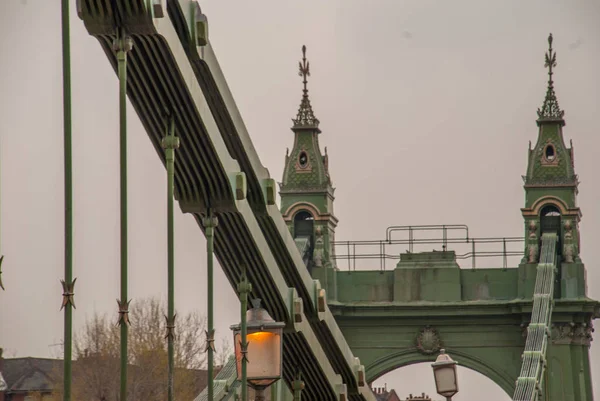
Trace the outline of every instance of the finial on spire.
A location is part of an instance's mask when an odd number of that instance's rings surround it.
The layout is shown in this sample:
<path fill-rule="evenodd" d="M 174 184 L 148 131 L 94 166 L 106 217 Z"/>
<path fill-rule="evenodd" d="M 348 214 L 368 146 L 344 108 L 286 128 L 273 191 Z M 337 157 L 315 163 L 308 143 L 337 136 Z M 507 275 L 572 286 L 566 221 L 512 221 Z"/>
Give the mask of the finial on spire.
<path fill-rule="evenodd" d="M 552 47 L 553 37 L 550 32 L 548 39 L 549 48 L 545 55 L 545 62 L 544 66 L 548 69 L 548 85 L 546 94 L 542 108 L 537 111 L 539 119 L 552 120 L 563 120 L 564 111 L 560 110 L 553 85 L 553 67 L 557 66 L 556 57 L 556 53 Z"/>
<path fill-rule="evenodd" d="M 308 96 L 307 81 L 307 77 L 310 76 L 310 65 L 306 58 L 306 46 L 302 45 L 302 52 L 303 56 L 301 62 L 299 62 L 299 70 L 298 75 L 303 77 L 303 95 L 296 119 L 293 119 L 294 124 L 294 128 L 316 128 L 318 131 L 319 120 L 314 115 Z"/>
<path fill-rule="evenodd" d="M 307 77 L 310 76 L 310 65 L 306 58 L 306 47 L 304 44 L 302 47 L 302 51 L 303 55 L 302 62 L 299 62 L 299 71 L 298 75 L 303 77 L 304 93 L 307 93 Z"/>

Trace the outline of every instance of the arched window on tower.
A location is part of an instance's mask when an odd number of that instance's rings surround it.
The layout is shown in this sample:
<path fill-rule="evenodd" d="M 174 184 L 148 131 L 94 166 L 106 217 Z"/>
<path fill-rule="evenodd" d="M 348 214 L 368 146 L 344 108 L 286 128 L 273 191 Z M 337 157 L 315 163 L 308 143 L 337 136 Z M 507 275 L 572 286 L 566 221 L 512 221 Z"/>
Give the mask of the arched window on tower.
<path fill-rule="evenodd" d="M 297 212 L 294 218 L 294 239 L 301 253 L 302 258 L 309 271 L 311 271 L 311 264 L 314 245 L 314 216 L 309 212 L 305 210 Z"/>
<path fill-rule="evenodd" d="M 554 205 L 549 204 L 543 207 L 540 212 L 540 223 L 541 233 L 556 233 L 560 239 L 561 219 L 561 215 L 559 209 Z M 560 254 L 560 245 L 557 250 Z"/>
<path fill-rule="evenodd" d="M 297 213 L 294 217 L 294 237 L 304 236 L 308 237 L 312 237 L 313 235 L 314 218 L 310 212 L 303 210 Z"/>

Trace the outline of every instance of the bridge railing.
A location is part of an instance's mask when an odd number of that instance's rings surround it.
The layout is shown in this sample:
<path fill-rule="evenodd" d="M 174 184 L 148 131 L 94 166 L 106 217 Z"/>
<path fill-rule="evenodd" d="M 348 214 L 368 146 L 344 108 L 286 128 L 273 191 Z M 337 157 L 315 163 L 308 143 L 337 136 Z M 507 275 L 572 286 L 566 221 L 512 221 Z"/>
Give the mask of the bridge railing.
<path fill-rule="evenodd" d="M 434 251 L 455 251 L 457 260 L 471 260 L 471 268 L 476 269 L 478 259 L 502 258 L 502 268 L 507 269 L 509 259 L 520 258 L 524 256 L 524 237 L 469 237 L 469 231 L 467 225 L 420 225 L 416 226 L 391 226 L 386 229 L 386 238 L 382 240 L 344 241 L 337 241 L 333 243 L 333 258 L 341 265 L 346 264 L 349 270 L 356 270 L 357 260 L 378 260 L 379 270 L 385 270 L 389 267 L 394 268 L 402 252 L 410 253 L 426 251 L 426 247 L 441 245 L 441 249 L 434 249 Z M 359 269 L 369 269 L 375 266 L 366 266 L 360 262 Z M 404 238 L 397 238 L 399 233 L 404 234 Z"/>

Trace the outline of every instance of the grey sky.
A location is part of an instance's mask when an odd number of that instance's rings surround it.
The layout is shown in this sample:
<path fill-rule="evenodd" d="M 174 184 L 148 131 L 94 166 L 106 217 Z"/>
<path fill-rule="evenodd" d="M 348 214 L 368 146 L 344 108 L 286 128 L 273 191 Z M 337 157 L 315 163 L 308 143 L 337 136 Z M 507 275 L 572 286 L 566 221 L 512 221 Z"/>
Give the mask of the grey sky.
<path fill-rule="evenodd" d="M 521 175 L 525 172 L 528 141 L 536 139 L 535 112 L 544 98 L 546 79 L 543 61 L 547 34 L 553 31 L 558 60 L 554 82 L 559 102 L 566 113 L 565 140 L 574 139 L 576 170 L 581 180 L 579 202 L 582 212 L 582 257 L 587 266 L 589 297 L 600 298 L 600 273 L 594 263 L 594 246 L 600 238 L 600 194 L 595 163 L 600 143 L 596 120 L 600 105 L 600 3 L 593 1 L 447 1 L 356 0 L 285 2 L 272 0 L 259 2 L 213 0 L 200 2 L 210 23 L 210 39 L 263 164 L 278 181 L 282 174 L 285 149 L 292 146 L 291 117 L 295 116 L 302 92 L 297 70 L 301 44 L 307 44 L 312 76 L 309 81 L 310 98 L 322 129 L 321 146 L 328 146 L 330 169 L 336 192 L 335 212 L 340 221 L 336 239 L 380 239 L 391 224 L 467 224 L 475 236 L 521 236 L 523 227 L 520 209 L 524 203 Z M 48 0 L 4 0 L 0 28 L 0 133 L 2 205 L 1 250 L 5 256 L 3 278 L 7 291 L 0 294 L 0 343 L 10 355 L 55 356 L 62 336 L 61 286 L 63 264 L 62 203 L 62 104 L 59 5 Z M 79 19 L 72 13 L 75 221 L 76 328 L 96 311 L 115 315 L 118 292 L 118 133 L 116 77 L 97 41 L 88 35 Z M 134 112 L 130 107 L 130 295 L 134 299 L 156 294 L 166 296 L 166 174 Z M 205 240 L 192 218 L 178 213 L 176 220 L 176 305 L 180 311 L 205 310 Z M 376 382 L 397 388 L 401 398 L 411 393 L 435 393 L 429 365 L 420 365 L 397 370 Z M 231 288 L 219 270 L 216 279 L 217 336 L 230 338 L 228 326 L 238 321 L 238 303 Z M 508 399 L 497 386 L 479 374 L 461 371 L 461 392 L 454 400 Z M 592 346 L 593 373 L 600 374 L 600 346 Z"/>

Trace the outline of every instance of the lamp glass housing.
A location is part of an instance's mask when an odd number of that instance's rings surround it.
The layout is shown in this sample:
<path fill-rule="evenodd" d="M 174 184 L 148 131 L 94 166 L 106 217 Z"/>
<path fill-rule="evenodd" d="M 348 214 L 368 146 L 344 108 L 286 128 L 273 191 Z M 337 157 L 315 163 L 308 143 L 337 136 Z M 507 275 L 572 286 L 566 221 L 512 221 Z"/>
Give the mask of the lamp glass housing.
<path fill-rule="evenodd" d="M 435 380 L 437 393 L 447 398 L 454 396 L 459 391 L 457 379 L 457 362 L 453 360 L 449 355 L 445 354 L 444 350 L 442 350 L 436 361 L 432 366 Z"/>
<path fill-rule="evenodd" d="M 246 314 L 247 341 L 246 366 L 246 377 L 249 385 L 258 390 L 266 388 L 276 381 L 281 378 L 282 368 L 282 335 L 285 322 L 275 322 L 265 309 L 260 306 L 260 299 L 252 300 L 253 307 Z M 242 352 L 241 325 L 231 326 L 234 336 L 234 345 L 236 360 L 237 376 L 240 381 L 242 377 Z"/>
<path fill-rule="evenodd" d="M 247 337 L 248 346 L 247 353 L 247 378 L 249 385 L 255 388 L 263 388 L 267 387 L 276 381 L 281 377 L 281 351 L 282 347 L 281 340 L 281 329 L 273 330 L 248 330 Z M 241 363 L 242 359 L 241 346 L 241 331 L 236 331 L 234 336 L 236 361 L 238 378 L 241 378 Z"/>

